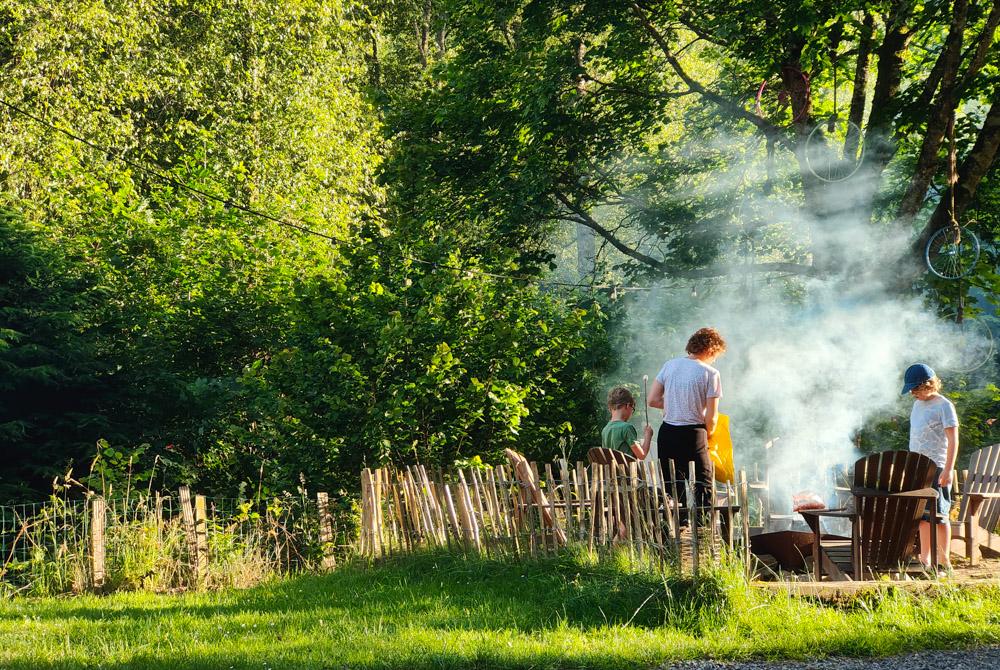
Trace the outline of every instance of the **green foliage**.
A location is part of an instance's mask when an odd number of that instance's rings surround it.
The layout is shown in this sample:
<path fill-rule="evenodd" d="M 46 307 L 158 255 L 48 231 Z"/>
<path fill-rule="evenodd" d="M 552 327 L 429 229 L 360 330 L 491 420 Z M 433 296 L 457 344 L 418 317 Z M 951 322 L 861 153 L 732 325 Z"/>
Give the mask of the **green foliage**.
<path fill-rule="evenodd" d="M 878 41 L 886 7 L 825 2 L 785 7 L 759 2 L 640 3 L 688 73 L 736 105 L 730 109 L 688 89 L 630 3 L 590 0 L 567 5 L 534 1 L 300 0 L 3 1 L 0 7 L 0 96 L 111 149 L 104 153 L 0 107 L 0 438 L 12 447 L 0 468 L 0 498 L 27 495 L 72 463 L 89 484 L 120 488 L 123 482 L 197 483 L 204 492 L 241 488 L 260 501 L 304 485 L 354 493 L 356 472 L 365 465 L 419 461 L 443 465 L 476 457 L 492 463 L 510 446 L 533 458 L 580 455 L 596 438 L 604 413 L 595 386 L 623 355 L 623 307 L 597 293 L 535 284 L 556 268 L 555 236 L 580 224 L 607 231 L 619 252 L 600 255 L 593 278 L 683 275 L 724 261 L 818 263 L 792 222 L 775 215 L 812 197 L 797 155 L 773 158 L 739 118 L 761 82 L 791 63 L 809 74 L 814 121 L 831 112 L 832 82 L 852 70 L 864 10 L 879 14 Z M 905 57 L 900 76 L 912 91 L 892 103 L 900 152 L 873 207 L 886 212 L 904 189 L 927 117 L 913 97 L 947 26 L 946 2 L 916 7 L 914 48 Z M 997 67 L 991 59 L 964 88 L 958 143 L 964 153 L 973 141 Z M 970 284 L 992 297 L 998 284 L 991 247 Z M 988 231 L 997 175 L 988 173 L 976 203 Z M 323 236 L 309 235 L 246 213 L 235 202 L 308 227 Z M 986 21 L 981 7 L 970 14 L 970 34 Z M 944 286 L 932 285 L 942 306 L 955 299 Z M 782 126 L 766 142 L 795 134 Z M 83 474 L 98 439 L 100 456 Z"/>
<path fill-rule="evenodd" d="M 312 479 L 351 491 L 360 467 L 390 462 L 420 462 L 446 465 L 461 457 L 480 456 L 494 463 L 508 446 L 535 456 L 554 456 L 558 438 L 573 427 L 592 433 L 600 415 L 588 386 L 579 384 L 579 355 L 587 345 L 588 333 L 600 332 L 602 315 L 596 303 L 585 309 L 532 289 L 474 274 L 398 263 L 382 269 L 376 259 L 353 259 L 350 284 L 367 289 L 340 293 L 328 280 L 304 287 L 295 322 L 284 349 L 246 368 L 227 412 L 234 424 L 220 426 L 211 439 L 235 444 L 233 448 L 217 449 L 204 465 L 211 482 L 222 482 L 266 459 L 268 483 L 286 485 L 302 472 Z"/>
<path fill-rule="evenodd" d="M 354 491 L 356 472 L 364 464 L 411 461 L 447 463 L 469 454 L 495 460 L 506 445 L 548 457 L 569 429 L 588 434 L 599 419 L 590 384 L 613 360 L 604 347 L 606 315 L 595 300 L 578 301 L 485 275 L 413 263 L 408 257 L 427 258 L 450 267 L 521 272 L 509 259 L 538 255 L 538 247 L 512 237 L 497 264 L 482 262 L 482 250 L 465 251 L 467 232 L 437 240 L 430 216 L 401 217 L 406 191 L 377 184 L 383 146 L 381 119 L 367 96 L 372 68 L 370 38 L 393 48 L 380 53 L 378 88 L 386 101 L 403 99 L 403 80 L 445 54 L 400 40 L 393 32 L 414 17 L 440 27 L 440 14 L 426 17 L 418 3 L 363 7 L 347 2 L 249 0 L 220 7 L 211 1 L 34 3 L 12 0 L 5 4 L 1 96 L 114 149 L 109 157 L 5 109 L 0 115 L 4 139 L 3 200 L 27 221 L 15 231 L 11 216 L 3 220 L 6 290 L 20 312 L 5 312 L 0 359 L 19 370 L 0 400 L 0 425 L 24 458 L 0 466 L 6 494 L 62 471 L 70 461 L 85 468 L 92 444 L 102 440 L 87 483 L 120 489 L 122 481 L 196 482 L 206 491 L 248 488 L 260 499 L 296 488 L 303 479 L 331 490 Z M 232 207 L 231 200 L 307 226 L 337 241 L 301 234 Z M 117 155 L 154 166 L 173 183 L 114 159 Z M 61 388 L 62 405 L 38 395 L 43 388 Z"/>
<path fill-rule="evenodd" d="M 100 413 L 111 395 L 99 380 L 108 367 L 100 358 L 92 315 L 95 300 L 93 279 L 85 269 L 73 263 L 54 241 L 9 211 L 0 211 L 0 441 L 7 445 L 0 475 L 0 498 L 23 495 L 29 487 L 47 486 L 55 474 L 61 474 L 66 459 L 79 458 L 86 454 L 99 435 L 114 433 L 114 425 Z"/>

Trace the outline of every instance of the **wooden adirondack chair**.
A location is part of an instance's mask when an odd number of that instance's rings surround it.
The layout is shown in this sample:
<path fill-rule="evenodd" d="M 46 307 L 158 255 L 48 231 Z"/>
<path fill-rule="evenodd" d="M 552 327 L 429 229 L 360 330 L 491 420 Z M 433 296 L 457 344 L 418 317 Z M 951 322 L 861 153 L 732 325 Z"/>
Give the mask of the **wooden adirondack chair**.
<path fill-rule="evenodd" d="M 633 455 L 617 450 L 600 447 L 595 447 L 588 450 L 588 460 L 590 464 L 607 465 L 614 463 L 621 465 L 627 465 L 632 462 L 638 461 Z"/>
<path fill-rule="evenodd" d="M 505 454 L 511 464 L 516 480 L 526 496 L 529 505 L 533 503 L 538 511 L 539 517 L 544 525 L 551 530 L 554 541 L 560 545 L 565 545 L 567 541 L 565 532 L 553 515 L 548 499 L 540 487 L 530 464 L 524 456 L 511 449 L 505 449 Z"/>
<path fill-rule="evenodd" d="M 814 576 L 819 581 L 825 572 L 833 580 L 864 579 L 877 573 L 895 570 L 906 564 L 912 555 L 920 520 L 927 508 L 936 516 L 936 491 L 931 487 L 937 468 L 932 460 L 920 454 L 906 451 L 888 451 L 861 458 L 855 464 L 851 491 L 854 510 L 810 510 L 801 512 L 813 533 Z M 848 540 L 822 538 L 820 519 L 825 518 L 848 518 L 852 524 L 852 537 Z M 936 555 L 936 533 L 931 533 L 933 555 Z"/>
<path fill-rule="evenodd" d="M 952 539 L 961 541 L 965 547 L 965 554 L 971 565 L 975 565 L 980 557 L 1000 557 L 1000 536 L 995 532 L 1000 521 L 1000 444 L 984 448 L 972 454 L 960 493 L 961 497 L 958 520 L 951 524 Z"/>

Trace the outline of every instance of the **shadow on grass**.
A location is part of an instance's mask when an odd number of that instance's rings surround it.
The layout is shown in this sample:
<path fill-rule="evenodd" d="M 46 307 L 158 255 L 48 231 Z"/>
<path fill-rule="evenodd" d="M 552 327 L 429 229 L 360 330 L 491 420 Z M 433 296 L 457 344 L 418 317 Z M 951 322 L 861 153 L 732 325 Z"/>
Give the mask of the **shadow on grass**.
<path fill-rule="evenodd" d="M 528 560 L 468 558 L 447 553 L 427 553 L 368 565 L 356 563 L 326 575 L 297 577 L 241 591 L 214 593 L 151 596 L 142 594 L 61 600 L 54 606 L 31 608 L 31 600 L 17 601 L 0 610 L 0 620 L 15 620 L 26 615 L 42 620 L 78 619 L 119 626 L 181 616 L 204 618 L 227 618 L 250 614 L 325 619 L 342 617 L 355 623 L 378 619 L 400 626 L 416 623 L 423 627 L 456 630 L 500 629 L 532 632 L 562 625 L 584 630 L 611 625 L 650 627 L 669 625 L 692 631 L 719 624 L 727 608 L 724 590 L 712 580 L 664 577 L 649 569 L 638 569 L 624 561 L 584 561 L 578 554 Z"/>
<path fill-rule="evenodd" d="M 864 657 L 929 648 L 953 648 L 969 644 L 998 642 L 998 627 L 981 612 L 962 622 L 962 610 L 974 603 L 955 591 L 954 602 L 930 606 L 926 628 L 898 626 L 893 612 L 912 612 L 913 605 L 888 590 L 882 598 L 857 604 L 854 625 L 811 620 L 824 607 L 779 599 L 729 600 L 736 585 L 716 575 L 696 581 L 663 576 L 614 557 L 598 562 L 579 556 L 525 560 L 492 560 L 441 554 L 423 554 L 372 565 L 354 564 L 324 576 L 303 576 L 247 590 L 167 596 L 131 594 L 101 598 L 21 600 L 0 604 L 0 667 L 12 669 L 133 668 L 143 670 L 309 668 L 415 668 L 586 668 L 649 667 L 666 661 L 705 656 L 742 659 L 840 655 Z M 991 607 L 998 599 L 990 595 L 977 604 Z M 943 612 L 955 613 L 952 623 L 940 617 Z"/>

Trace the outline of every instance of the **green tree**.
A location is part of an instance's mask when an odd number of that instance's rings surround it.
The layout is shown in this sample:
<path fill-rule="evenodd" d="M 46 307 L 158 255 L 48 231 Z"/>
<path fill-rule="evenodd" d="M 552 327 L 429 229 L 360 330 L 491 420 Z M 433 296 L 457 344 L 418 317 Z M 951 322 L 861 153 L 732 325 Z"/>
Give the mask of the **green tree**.
<path fill-rule="evenodd" d="M 470 248 L 538 248 L 537 262 L 547 260 L 545 243 L 557 221 L 588 228 L 636 272 L 658 277 L 697 278 L 719 276 L 737 256 L 749 271 L 812 274 L 845 271 L 856 255 L 844 221 L 873 221 L 916 233 L 909 257 L 884 259 L 910 277 L 929 235 L 949 223 L 952 215 L 947 155 L 949 119 L 957 115 L 958 180 L 954 190 L 954 215 L 962 221 L 997 154 L 1000 138 L 995 39 L 1000 5 L 956 2 L 815 3 L 781 6 L 765 2 L 550 2 L 455 2 L 449 7 L 449 56 L 437 67 L 435 85 L 419 89 L 393 125 L 405 139 L 388 172 L 403 191 L 403 213 L 451 222 L 465 218 Z M 809 225 L 802 235 L 782 226 L 782 211 L 798 211 Z"/>
<path fill-rule="evenodd" d="M 0 473 L 0 498 L 5 499 L 48 484 L 54 476 L 63 474 L 67 459 L 82 459 L 89 455 L 99 436 L 117 436 L 116 427 L 104 413 L 111 396 L 101 379 L 108 373 L 108 366 L 98 355 L 94 324 L 88 320 L 94 301 L 101 299 L 94 280 L 39 231 L 31 229 L 11 211 L 0 210 L 0 438 L 6 446 L 4 467 Z"/>

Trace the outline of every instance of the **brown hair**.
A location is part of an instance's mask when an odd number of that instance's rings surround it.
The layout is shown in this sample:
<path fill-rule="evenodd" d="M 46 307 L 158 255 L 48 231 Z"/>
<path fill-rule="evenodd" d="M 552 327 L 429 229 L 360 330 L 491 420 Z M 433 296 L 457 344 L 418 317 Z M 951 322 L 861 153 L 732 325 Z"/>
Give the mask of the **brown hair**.
<path fill-rule="evenodd" d="M 635 400 L 633 394 L 625 387 L 619 386 L 614 388 L 608 393 L 607 402 L 609 408 L 614 409 L 622 406 L 635 405 Z"/>
<path fill-rule="evenodd" d="M 687 353 L 697 356 L 708 355 L 715 355 L 720 354 L 726 351 L 726 342 L 715 328 L 706 327 L 698 330 L 690 337 L 686 346 Z"/>
<path fill-rule="evenodd" d="M 916 386 L 912 391 L 915 392 L 928 391 L 932 393 L 939 393 L 942 388 L 942 381 L 936 375 Z"/>

